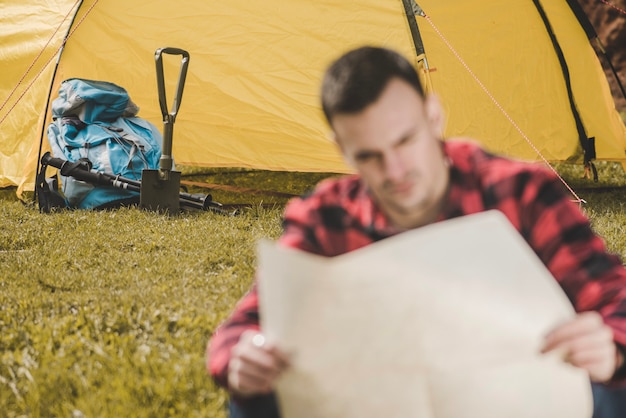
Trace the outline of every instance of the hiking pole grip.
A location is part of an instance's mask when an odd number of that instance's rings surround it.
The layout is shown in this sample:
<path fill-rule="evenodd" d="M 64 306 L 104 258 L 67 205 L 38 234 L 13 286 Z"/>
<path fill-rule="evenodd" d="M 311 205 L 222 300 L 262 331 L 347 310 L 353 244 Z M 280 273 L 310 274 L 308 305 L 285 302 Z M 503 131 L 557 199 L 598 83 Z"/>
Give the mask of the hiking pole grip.
<path fill-rule="evenodd" d="M 56 158 L 51 156 L 50 152 L 46 152 L 42 157 L 40 161 L 42 165 L 48 165 L 54 167 L 58 169 L 61 169 L 66 162 L 67 161 L 60 158 Z"/>
<path fill-rule="evenodd" d="M 164 124 L 162 155 L 160 159 L 160 175 L 164 178 L 168 178 L 168 173 L 172 168 L 172 149 L 173 127 L 181 101 L 190 57 L 188 52 L 178 48 L 167 47 L 157 49 L 155 53 L 156 68 L 159 102 Z M 182 56 L 181 64 L 176 91 L 171 110 L 168 110 L 163 67 L 163 54 L 178 55 Z"/>

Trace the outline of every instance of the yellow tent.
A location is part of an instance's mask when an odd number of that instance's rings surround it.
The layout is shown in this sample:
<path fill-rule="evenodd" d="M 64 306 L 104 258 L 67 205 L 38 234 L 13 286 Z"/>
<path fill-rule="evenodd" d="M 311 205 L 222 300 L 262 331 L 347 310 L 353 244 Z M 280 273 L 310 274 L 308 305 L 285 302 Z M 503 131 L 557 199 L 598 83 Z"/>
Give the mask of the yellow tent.
<path fill-rule="evenodd" d="M 274 170 L 340 172 L 348 171 L 330 140 L 317 100 L 320 76 L 330 61 L 349 48 L 367 44 L 387 46 L 399 50 L 418 65 L 429 87 L 441 97 L 449 116 L 445 134 L 474 136 L 489 149 L 524 159 L 581 160 L 581 139 L 585 136 L 596 138 L 597 159 L 626 161 L 626 130 L 616 111 L 598 59 L 566 0 L 418 0 L 419 6 L 411 0 L 363 0 L 355 3 L 332 0 L 266 0 L 256 3 L 240 0 L 216 1 L 22 0 L 0 4 L 0 59 L 3 67 L 0 82 L 0 187 L 19 185 L 18 192 L 34 189 L 35 172 L 41 143 L 46 150 L 45 130 L 49 121 L 49 102 L 56 97 L 61 80 L 74 77 L 109 81 L 126 88 L 141 110 L 138 115 L 162 127 L 156 84 L 154 51 L 162 46 L 186 49 L 191 56 L 182 102 L 174 131 L 173 154 L 178 164 L 218 167 L 245 167 Z M 174 58 L 164 60 L 169 91 L 174 89 L 180 61 Z M 570 90 L 563 74 L 569 73 Z M 574 112 L 580 115 L 577 129 Z M 418 54 L 422 44 L 426 55 Z"/>

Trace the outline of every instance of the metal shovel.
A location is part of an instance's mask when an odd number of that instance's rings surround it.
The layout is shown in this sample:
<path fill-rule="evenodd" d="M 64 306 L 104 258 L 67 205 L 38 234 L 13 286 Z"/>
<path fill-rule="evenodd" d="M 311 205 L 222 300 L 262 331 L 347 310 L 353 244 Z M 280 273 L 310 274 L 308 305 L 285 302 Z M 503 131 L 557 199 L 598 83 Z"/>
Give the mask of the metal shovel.
<path fill-rule="evenodd" d="M 157 80 L 160 106 L 163 117 L 164 126 L 162 152 L 158 170 L 143 170 L 142 175 L 140 195 L 140 207 L 150 210 L 174 214 L 179 212 L 180 208 L 179 197 L 181 172 L 173 171 L 172 147 L 173 127 L 181 101 L 189 62 L 189 53 L 183 49 L 165 47 L 157 49 L 155 53 Z M 165 87 L 162 54 L 181 55 L 182 59 L 176 93 L 171 110 L 168 111 Z"/>

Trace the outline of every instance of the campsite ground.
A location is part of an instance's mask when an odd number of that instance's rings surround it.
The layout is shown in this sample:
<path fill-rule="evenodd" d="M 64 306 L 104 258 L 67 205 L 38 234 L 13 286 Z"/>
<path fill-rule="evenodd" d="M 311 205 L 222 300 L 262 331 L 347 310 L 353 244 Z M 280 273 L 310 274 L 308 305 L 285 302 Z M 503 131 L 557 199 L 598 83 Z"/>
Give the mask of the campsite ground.
<path fill-rule="evenodd" d="M 131 208 L 109 211 L 39 213 L 36 207 L 15 200 L 14 190 L 0 190 L 0 324 L 0 409 L 6 417 L 159 416 L 224 417 L 225 392 L 217 389 L 206 375 L 204 353 L 209 336 L 251 284 L 255 263 L 255 243 L 262 238 L 275 239 L 280 233 L 280 217 L 285 197 L 215 190 L 213 199 L 226 203 L 253 203 L 235 217 L 206 212 L 187 212 L 173 218 Z M 626 176 L 619 165 L 600 163 L 600 183 L 580 179 L 581 166 L 560 166 L 559 170 L 580 196 L 588 202 L 583 207 L 612 250 L 626 258 Z M 300 194 L 326 174 L 257 173 L 249 171 L 211 172 L 194 169 L 183 179 Z"/>

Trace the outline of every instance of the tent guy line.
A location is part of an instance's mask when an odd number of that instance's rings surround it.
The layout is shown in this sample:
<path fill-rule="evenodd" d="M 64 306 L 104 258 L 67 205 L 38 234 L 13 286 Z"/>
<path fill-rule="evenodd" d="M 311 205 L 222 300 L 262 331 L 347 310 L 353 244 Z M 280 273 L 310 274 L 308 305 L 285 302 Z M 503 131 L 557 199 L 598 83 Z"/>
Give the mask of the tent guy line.
<path fill-rule="evenodd" d="M 39 60 L 56 35 L 59 31 L 63 24 L 69 17 L 72 12 L 76 6 L 82 0 L 78 0 L 74 5 L 68 12 L 63 19 L 56 28 L 45 44 L 20 78 L 14 87 L 4 101 L 0 106 L 0 111 L 5 107 L 9 100 L 17 90 L 17 89 L 22 83 L 26 77 L 34 67 L 36 62 Z M 44 68 L 48 65 L 52 59 L 59 51 L 62 47 L 59 47 L 56 52 L 45 65 Z M 21 94 L 24 95 L 28 88 Z M 0 123 L 6 118 L 6 114 L 5 116 Z"/>
<path fill-rule="evenodd" d="M 426 13 L 422 11 L 422 15 L 448 48 L 483 91 L 528 144 L 529 144 L 549 169 L 555 173 L 555 174 L 573 196 L 576 203 L 586 203 L 583 198 L 582 200 L 549 162 L 521 128 L 499 102 L 479 78 L 472 70 L 466 62 L 460 55 Z"/>
<path fill-rule="evenodd" d="M 620 8 L 605 0 L 600 0 L 601 2 L 610 7 L 616 10 L 622 14 L 625 14 L 626 16 L 626 10 Z"/>
<path fill-rule="evenodd" d="M 4 116 L 0 120 L 0 126 L 4 122 L 9 115 L 42 74 L 51 62 L 57 57 L 57 65 L 61 52 L 67 41 L 78 28 L 98 2 L 98 0 L 95 0 L 86 13 L 66 36 L 62 43 L 50 57 L 42 67 L 35 77 L 31 81 L 8 110 Z M 78 0 L 70 10 L 46 43 L 37 56 L 16 85 L 0 108 L 0 110 L 5 106 L 9 99 L 14 93 L 27 75 L 41 56 L 46 48 L 59 30 L 61 26 L 67 19 L 78 3 L 82 3 L 82 0 Z"/>

